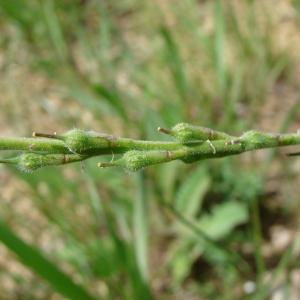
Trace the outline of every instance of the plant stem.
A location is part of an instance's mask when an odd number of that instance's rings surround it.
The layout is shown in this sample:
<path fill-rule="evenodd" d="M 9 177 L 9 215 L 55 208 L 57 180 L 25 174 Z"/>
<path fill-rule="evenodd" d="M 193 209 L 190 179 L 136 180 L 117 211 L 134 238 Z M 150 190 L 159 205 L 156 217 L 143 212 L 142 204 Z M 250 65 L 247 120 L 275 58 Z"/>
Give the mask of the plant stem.
<path fill-rule="evenodd" d="M 70 154 L 70 151 L 63 142 L 59 140 L 40 138 L 29 138 L 17 137 L 13 138 L 9 137 L 0 137 L 0 150 L 7 150 L 28 151 L 43 152 L 55 154 L 55 153 L 64 154 Z"/>
<path fill-rule="evenodd" d="M 62 135 L 37 133 L 33 134 L 38 138 L 12 138 L 0 137 L 0 150 L 20 151 L 45 155 L 44 159 L 47 163 L 42 165 L 57 165 L 58 158 L 50 155 L 51 154 L 70 155 L 70 162 L 86 159 L 93 156 L 119 154 L 124 154 L 121 159 L 108 163 L 100 163 L 99 167 L 121 166 L 129 170 L 135 171 L 148 166 L 167 162 L 178 159 L 186 163 L 190 163 L 201 160 L 236 155 L 244 152 L 268 148 L 275 148 L 285 146 L 300 144 L 300 133 L 280 134 L 265 133 L 258 131 L 249 131 L 238 137 L 207 128 L 194 126 L 185 123 L 176 125 L 172 130 L 176 133 L 175 137 L 176 141 L 164 142 L 166 141 L 157 141 L 137 140 L 129 138 L 116 137 L 111 135 L 103 134 L 92 131 L 85 131 L 76 129 L 69 131 Z M 164 128 L 164 134 L 172 131 Z M 203 140 L 209 136 L 214 139 Z M 0 161 L 4 163 L 9 161 L 5 159 Z M 37 169 L 40 166 L 32 166 Z M 51 160 L 55 158 L 56 162 Z"/>

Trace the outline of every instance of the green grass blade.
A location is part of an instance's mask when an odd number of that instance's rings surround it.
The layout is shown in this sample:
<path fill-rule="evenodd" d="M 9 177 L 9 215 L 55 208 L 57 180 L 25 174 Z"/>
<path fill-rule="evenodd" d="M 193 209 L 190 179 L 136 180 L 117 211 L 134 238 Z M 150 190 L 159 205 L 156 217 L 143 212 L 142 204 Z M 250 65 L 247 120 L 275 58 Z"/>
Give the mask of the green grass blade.
<path fill-rule="evenodd" d="M 49 33 L 49 37 L 56 51 L 58 56 L 62 61 L 66 61 L 67 60 L 68 52 L 67 46 L 65 42 L 63 33 L 57 14 L 56 14 L 54 5 L 53 1 L 43 1 L 42 3 L 42 7 L 45 19 L 44 19 Z"/>
<path fill-rule="evenodd" d="M 93 85 L 93 87 L 94 91 L 106 101 L 107 101 L 112 108 L 125 120 L 128 119 L 126 111 L 124 105 L 123 105 L 119 96 L 116 88 L 112 89 L 109 89 L 100 83 L 98 83 Z"/>
<path fill-rule="evenodd" d="M 171 31 L 166 27 L 162 27 L 160 31 L 166 46 L 167 53 L 167 57 L 166 58 L 172 74 L 174 83 L 177 89 L 182 101 L 186 101 L 187 92 L 188 89 L 186 75 L 184 70 L 184 66 L 180 55 L 179 48 L 173 36 Z"/>
<path fill-rule="evenodd" d="M 187 217 L 191 218 L 195 218 L 199 212 L 201 208 L 202 202 L 206 193 L 210 187 L 211 181 L 207 171 L 201 164 L 199 167 L 188 175 L 186 180 L 181 184 L 176 195 L 175 202 L 175 206 L 177 210 Z"/>
<path fill-rule="evenodd" d="M 218 81 L 218 83 L 220 95 L 223 95 L 225 90 L 226 84 L 226 68 L 224 59 L 225 53 L 224 54 L 225 48 L 224 50 L 225 36 L 225 25 L 224 14 L 222 4 L 220 0 L 216 0 L 215 7 L 215 24 L 216 28 L 215 39 L 215 55 L 216 69 Z"/>
<path fill-rule="evenodd" d="M 134 222 L 135 244 L 135 248 L 137 263 L 141 274 L 144 280 L 146 280 L 148 276 L 147 245 L 147 239 L 148 235 L 147 224 L 147 211 L 145 189 L 145 175 L 142 171 L 137 176 L 138 181 L 139 191 L 138 195 L 135 200 L 134 205 Z"/>
<path fill-rule="evenodd" d="M 32 270 L 36 272 L 40 276 L 48 282 L 54 289 L 54 290 L 68 298 L 81 300 L 84 299 L 88 300 L 96 299 L 91 296 L 81 287 L 73 282 L 71 278 L 66 275 L 47 259 L 36 249 L 26 243 L 22 240 L 16 235 L 0 220 L 0 241 L 8 248 L 17 255 L 22 262 Z"/>
<path fill-rule="evenodd" d="M 10 1 L 1 1 L 0 4 L 0 12 L 3 12 L 5 16 L 9 18 L 14 22 L 18 24 L 21 27 L 25 28 L 25 30 L 29 30 L 32 21 L 31 17 L 32 9 L 33 11 L 33 6 L 30 6 L 31 11 L 28 15 L 28 6 L 24 0 L 12 0 Z"/>

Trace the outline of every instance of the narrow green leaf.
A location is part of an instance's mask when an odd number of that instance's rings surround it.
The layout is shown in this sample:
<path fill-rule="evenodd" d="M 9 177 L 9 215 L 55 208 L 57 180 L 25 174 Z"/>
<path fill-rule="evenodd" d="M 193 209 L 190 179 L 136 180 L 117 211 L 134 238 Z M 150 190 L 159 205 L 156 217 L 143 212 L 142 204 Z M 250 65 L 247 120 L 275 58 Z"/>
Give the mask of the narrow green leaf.
<path fill-rule="evenodd" d="M 45 280 L 53 287 L 55 291 L 71 299 L 85 300 L 96 299 L 89 295 L 87 291 L 80 286 L 73 282 L 73 280 L 64 273 L 57 268 L 54 264 L 47 259 L 35 248 L 34 248 L 23 241 L 8 228 L 3 221 L 0 220 L 0 241 L 8 248 L 17 255 L 22 262 L 32 270 L 34 271 Z"/>
<path fill-rule="evenodd" d="M 148 232 L 147 223 L 147 209 L 146 205 L 145 182 L 145 175 L 142 171 L 137 174 L 139 191 L 134 203 L 134 221 L 135 247 L 135 251 L 137 260 L 137 264 L 139 268 L 141 274 L 145 282 L 148 276 L 147 243 Z"/>
<path fill-rule="evenodd" d="M 67 91 L 67 95 L 71 97 L 90 111 L 95 115 L 98 117 L 104 115 L 110 115 L 114 113 L 113 108 L 107 102 L 103 101 L 99 101 L 99 98 L 93 93 L 86 88 L 81 86 L 76 83 L 78 82 L 73 82 L 75 83 L 70 84 L 69 88 Z"/>
<path fill-rule="evenodd" d="M 178 46 L 171 32 L 167 27 L 163 27 L 162 29 L 161 27 L 161 34 L 164 40 L 166 46 L 167 52 L 167 58 L 172 74 L 175 85 L 182 99 L 181 98 L 182 101 L 186 100 L 187 90 L 187 84 L 186 75 L 184 70 L 184 66 L 179 52 Z"/>
<path fill-rule="evenodd" d="M 184 216 L 195 217 L 201 206 L 202 201 L 206 193 L 210 186 L 210 178 L 207 173 L 205 168 L 201 165 L 193 172 L 187 175 L 186 180 L 182 184 L 179 189 L 176 196 L 175 203 L 176 210 L 181 212 Z"/>
<path fill-rule="evenodd" d="M 200 243 L 195 243 L 193 239 L 189 238 L 185 238 L 173 244 L 173 247 L 169 253 L 169 260 L 170 268 L 172 275 L 172 277 L 177 284 L 181 284 L 184 279 L 188 276 L 190 272 L 195 259 L 200 256 L 204 246 Z"/>
<path fill-rule="evenodd" d="M 45 21 L 48 28 L 50 38 L 57 53 L 59 58 L 63 61 L 67 61 L 68 52 L 67 45 L 65 41 L 62 29 L 57 15 L 55 11 L 54 2 L 52 1 L 46 0 L 48 1 L 42 1 L 43 8 L 43 12 L 45 17 Z"/>
<path fill-rule="evenodd" d="M 174 199 L 175 189 L 175 183 L 177 179 L 179 172 L 180 162 L 175 163 L 175 162 L 172 164 L 163 164 L 158 166 L 159 170 L 157 173 L 158 177 L 159 178 L 158 183 L 161 187 L 162 193 L 165 200 L 170 203 Z"/>
<path fill-rule="evenodd" d="M 106 101 L 107 101 L 112 108 L 125 120 L 127 119 L 127 115 L 124 104 L 122 103 L 118 94 L 117 93 L 117 89 L 109 89 L 100 83 L 96 83 L 98 84 L 94 84 L 93 87 L 94 91 Z"/>
<path fill-rule="evenodd" d="M 215 58 L 216 68 L 218 80 L 219 92 L 223 95 L 226 85 L 226 73 L 224 57 L 225 57 L 224 38 L 225 40 L 225 27 L 224 14 L 222 4 L 220 0 L 216 0 L 215 5 L 215 24 L 216 28 L 215 41 Z"/>

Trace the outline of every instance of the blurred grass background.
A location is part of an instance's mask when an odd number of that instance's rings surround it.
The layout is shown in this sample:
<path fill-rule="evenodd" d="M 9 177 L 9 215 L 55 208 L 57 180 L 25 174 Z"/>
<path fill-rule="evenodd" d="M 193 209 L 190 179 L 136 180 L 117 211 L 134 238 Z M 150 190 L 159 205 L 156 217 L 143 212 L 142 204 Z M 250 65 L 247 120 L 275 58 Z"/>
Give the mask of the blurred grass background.
<path fill-rule="evenodd" d="M 32 174 L 27 174 L 1 166 L 0 173 L 1 185 L 0 234 L 0 299 L 64 299 L 64 292 L 51 268 L 55 265 L 95 299 L 300 299 L 299 160 L 285 157 L 286 150 L 245 154 L 241 156 L 187 165 L 178 162 L 152 167 L 136 174 L 129 174 L 119 169 L 101 170 L 95 166 L 101 158 L 62 168 L 48 168 Z M 48 132 L 62 132 L 75 127 L 142 139 L 166 139 L 155 131 L 158 126 L 169 127 L 184 121 L 236 134 L 251 129 L 271 131 L 294 131 L 299 128 L 300 114 L 300 2 L 285 0 L 228 1 L 214 0 L 149 1 L 143 0 L 102 1 L 90 0 L 0 0 L 0 116 L 1 136 L 28 136 L 34 130 Z M 63 286 L 76 295 L 76 287 L 64 281 Z M 37 251 L 50 261 L 37 260 Z M 9 239 L 14 232 L 19 239 Z M 76 299 L 85 299 L 78 293 Z"/>

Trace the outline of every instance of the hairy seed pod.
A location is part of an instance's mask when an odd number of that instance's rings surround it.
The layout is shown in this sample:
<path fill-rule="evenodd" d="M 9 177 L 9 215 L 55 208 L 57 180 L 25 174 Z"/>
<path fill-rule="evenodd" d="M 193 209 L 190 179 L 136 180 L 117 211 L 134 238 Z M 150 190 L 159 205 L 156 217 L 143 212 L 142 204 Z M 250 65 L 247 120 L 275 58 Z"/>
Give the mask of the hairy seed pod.
<path fill-rule="evenodd" d="M 86 131 L 78 129 L 74 129 L 67 132 L 63 135 L 58 137 L 60 139 L 64 141 L 66 145 L 70 150 L 72 152 L 78 154 L 94 154 L 96 150 L 100 155 L 102 151 L 108 153 L 111 148 L 114 137 L 110 135 L 98 133 L 94 131 Z"/>
<path fill-rule="evenodd" d="M 176 138 L 180 143 L 184 143 L 184 144 L 195 141 L 195 142 L 199 142 L 209 140 L 224 140 L 222 139 L 228 140 L 233 138 L 233 137 L 225 133 L 213 130 L 205 127 L 197 126 L 192 125 L 187 123 L 180 123 L 176 125 L 170 130 L 170 134 Z"/>
<path fill-rule="evenodd" d="M 271 146 L 271 145 L 276 146 L 280 141 L 280 134 L 276 135 L 269 133 L 265 133 L 254 130 L 252 130 L 244 133 L 240 138 L 241 141 L 246 145 L 254 149 L 264 147 L 268 145 Z"/>
<path fill-rule="evenodd" d="M 30 173 L 44 166 L 44 162 L 43 155 L 31 153 L 24 153 L 19 156 L 17 162 L 17 167 L 22 171 Z"/>
<path fill-rule="evenodd" d="M 122 158 L 114 162 L 110 163 L 99 164 L 100 167 L 111 166 L 120 166 L 127 170 L 132 172 L 137 171 L 145 167 L 161 163 L 168 162 L 177 158 L 175 152 L 163 150 L 143 151 L 132 150 L 125 153 Z"/>
<path fill-rule="evenodd" d="M 46 154 L 28 153 L 24 153 L 19 156 L 13 159 L 19 169 L 25 172 L 31 173 L 32 172 L 38 169 L 46 166 L 55 165 L 59 165 L 78 161 L 84 159 L 84 157 L 77 155 L 54 154 Z"/>

